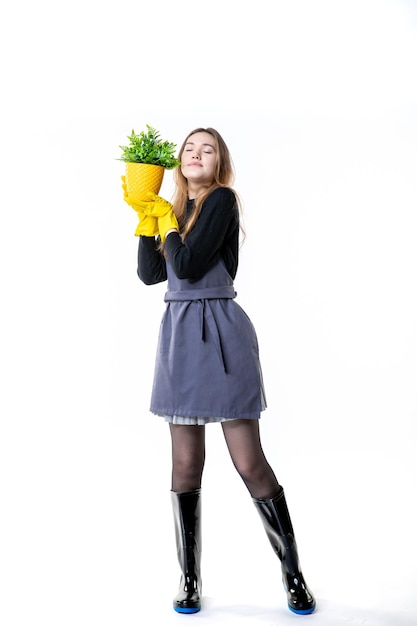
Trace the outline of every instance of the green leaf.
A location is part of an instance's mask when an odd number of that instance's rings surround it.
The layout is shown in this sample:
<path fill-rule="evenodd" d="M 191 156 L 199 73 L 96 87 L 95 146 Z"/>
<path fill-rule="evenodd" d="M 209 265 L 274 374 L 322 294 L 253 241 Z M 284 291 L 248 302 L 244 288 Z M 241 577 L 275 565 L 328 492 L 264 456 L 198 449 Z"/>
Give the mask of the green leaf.
<path fill-rule="evenodd" d="M 180 162 L 175 155 L 176 144 L 171 142 L 162 140 L 159 131 L 147 124 L 146 125 L 146 131 L 142 130 L 138 135 L 133 128 L 131 134 L 127 136 L 129 143 L 127 146 L 118 146 L 122 149 L 122 154 L 119 160 L 127 162 L 144 163 L 162 166 L 166 169 L 173 169 L 179 166 Z"/>

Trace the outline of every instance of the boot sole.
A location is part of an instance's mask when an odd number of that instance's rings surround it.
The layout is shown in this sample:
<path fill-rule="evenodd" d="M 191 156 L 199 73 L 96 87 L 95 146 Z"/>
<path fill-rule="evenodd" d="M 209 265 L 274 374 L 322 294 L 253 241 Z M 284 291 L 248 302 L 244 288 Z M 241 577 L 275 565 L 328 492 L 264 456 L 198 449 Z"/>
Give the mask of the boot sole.
<path fill-rule="evenodd" d="M 297 610 L 295 609 L 289 605 L 288 606 L 289 610 L 295 614 L 302 615 L 306 615 L 311 614 L 315 611 L 316 607 L 315 604 L 312 608 L 301 610 Z"/>
<path fill-rule="evenodd" d="M 195 608 L 186 608 L 174 607 L 174 610 L 179 613 L 183 613 L 190 614 L 200 611 L 201 607 Z"/>

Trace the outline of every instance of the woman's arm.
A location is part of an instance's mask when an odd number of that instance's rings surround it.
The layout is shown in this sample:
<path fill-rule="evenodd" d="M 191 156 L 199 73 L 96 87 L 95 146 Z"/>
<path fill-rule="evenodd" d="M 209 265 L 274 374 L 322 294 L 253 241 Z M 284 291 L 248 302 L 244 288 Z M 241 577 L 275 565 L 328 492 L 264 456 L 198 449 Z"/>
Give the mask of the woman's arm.
<path fill-rule="evenodd" d="M 230 234 L 231 230 L 238 228 L 238 209 L 234 192 L 228 188 L 218 188 L 211 193 L 204 203 L 199 217 L 193 229 L 183 242 L 178 233 L 170 233 L 165 242 L 165 252 L 174 272 L 178 278 L 196 279 L 203 275 L 215 255 L 219 251 Z"/>
<path fill-rule="evenodd" d="M 165 259 L 158 249 L 159 241 L 153 237 L 140 236 L 138 250 L 138 263 L 137 272 L 140 279 L 143 282 L 147 285 L 151 285 L 165 281 L 167 278 L 166 264 Z"/>

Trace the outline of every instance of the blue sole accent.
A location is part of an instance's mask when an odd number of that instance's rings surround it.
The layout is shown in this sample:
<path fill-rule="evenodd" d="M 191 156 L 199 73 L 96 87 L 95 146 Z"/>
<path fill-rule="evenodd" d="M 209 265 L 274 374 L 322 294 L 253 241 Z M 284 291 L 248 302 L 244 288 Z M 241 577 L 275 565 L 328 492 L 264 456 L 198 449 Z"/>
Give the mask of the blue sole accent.
<path fill-rule="evenodd" d="M 201 607 L 195 608 L 188 608 L 174 607 L 174 610 L 179 613 L 183 613 L 190 614 L 200 611 Z"/>
<path fill-rule="evenodd" d="M 297 610 L 292 607 L 289 604 L 288 607 L 293 613 L 300 615 L 306 615 L 310 614 L 314 612 L 316 608 L 316 605 L 315 605 L 311 608 L 303 610 Z"/>

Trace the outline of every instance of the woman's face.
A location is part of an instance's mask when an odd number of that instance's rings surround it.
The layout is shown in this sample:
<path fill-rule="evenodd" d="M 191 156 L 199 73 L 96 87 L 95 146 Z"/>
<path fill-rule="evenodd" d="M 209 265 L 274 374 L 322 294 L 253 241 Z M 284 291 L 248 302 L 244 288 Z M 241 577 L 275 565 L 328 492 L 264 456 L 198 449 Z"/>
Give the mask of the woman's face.
<path fill-rule="evenodd" d="M 188 138 L 181 156 L 181 172 L 187 180 L 189 184 L 204 185 L 211 184 L 214 179 L 217 155 L 215 149 L 215 141 L 211 134 L 204 132 L 197 132 Z"/>

